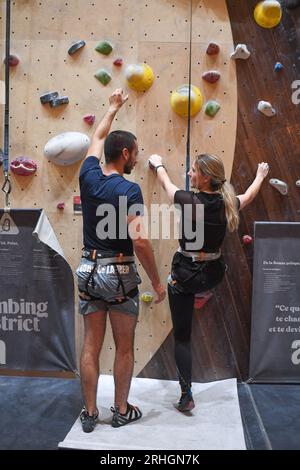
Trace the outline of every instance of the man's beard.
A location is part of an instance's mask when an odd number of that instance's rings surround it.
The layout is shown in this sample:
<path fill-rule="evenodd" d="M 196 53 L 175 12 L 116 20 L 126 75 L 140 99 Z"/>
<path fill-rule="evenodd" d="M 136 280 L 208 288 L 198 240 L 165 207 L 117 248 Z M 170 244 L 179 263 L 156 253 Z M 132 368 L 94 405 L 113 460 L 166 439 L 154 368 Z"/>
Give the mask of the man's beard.
<path fill-rule="evenodd" d="M 127 175 L 131 174 L 133 168 L 131 167 L 132 166 L 126 165 L 124 167 L 124 174 L 129 174 Z"/>

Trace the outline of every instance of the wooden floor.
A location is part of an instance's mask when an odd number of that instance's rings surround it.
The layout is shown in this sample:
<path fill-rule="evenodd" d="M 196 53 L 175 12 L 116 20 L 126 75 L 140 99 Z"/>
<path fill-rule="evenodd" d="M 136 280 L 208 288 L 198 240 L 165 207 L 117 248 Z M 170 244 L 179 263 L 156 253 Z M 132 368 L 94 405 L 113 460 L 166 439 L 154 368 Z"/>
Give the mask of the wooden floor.
<path fill-rule="evenodd" d="M 266 182 L 256 200 L 241 215 L 239 233 L 227 235 L 223 251 L 229 270 L 223 283 L 217 289 L 211 300 L 199 311 L 195 312 L 193 331 L 193 380 L 198 381 L 209 381 L 235 376 L 243 380 L 248 378 L 248 369 L 251 311 L 253 246 L 243 246 L 241 239 L 244 234 L 253 235 L 254 221 L 300 221 L 300 189 L 294 184 L 300 177 L 300 106 L 292 103 L 292 82 L 300 78 L 300 8 L 293 10 L 285 10 L 281 24 L 273 30 L 262 29 L 253 21 L 253 10 L 257 0 L 238 1 L 234 0 L 227 0 L 235 44 L 246 43 L 252 54 L 248 61 L 237 61 L 239 108 L 236 147 L 232 178 L 232 182 L 238 194 L 244 192 L 254 177 L 258 162 L 267 161 L 270 166 L 270 178 L 279 178 L 289 185 L 289 196 L 282 196 Z M 177 377 L 173 357 L 173 338 L 171 333 L 158 351 L 138 376 L 171 379 Z M 270 119 L 257 112 L 256 105 L 261 100 L 270 101 L 277 111 L 277 115 Z M 285 66 L 280 72 L 274 72 L 274 65 L 278 60 Z"/>

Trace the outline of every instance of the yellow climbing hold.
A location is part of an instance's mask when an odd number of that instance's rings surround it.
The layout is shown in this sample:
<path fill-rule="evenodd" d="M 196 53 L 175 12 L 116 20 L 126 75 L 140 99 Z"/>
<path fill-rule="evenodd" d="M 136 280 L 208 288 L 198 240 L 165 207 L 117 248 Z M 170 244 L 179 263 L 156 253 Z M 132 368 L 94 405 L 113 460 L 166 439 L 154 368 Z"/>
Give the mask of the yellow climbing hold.
<path fill-rule="evenodd" d="M 153 300 L 153 294 L 150 292 L 144 292 L 141 296 L 141 300 L 146 303 L 151 303 Z"/>
<path fill-rule="evenodd" d="M 189 85 L 181 85 L 172 92 L 170 100 L 173 111 L 180 116 L 185 117 L 189 116 L 188 115 L 189 88 Z M 203 100 L 201 92 L 195 85 L 191 85 L 191 106 L 190 113 L 191 111 L 191 116 L 195 116 L 201 109 L 203 104 Z"/>
<path fill-rule="evenodd" d="M 282 15 L 282 10 L 280 2 L 275 0 L 264 0 L 257 4 L 254 11 L 254 16 L 255 20 L 259 26 L 266 28 L 271 28 L 275 27 L 280 23 Z"/>
<path fill-rule="evenodd" d="M 128 86 L 132 89 L 136 91 L 140 91 L 140 92 L 148 90 L 152 85 L 154 81 L 154 74 L 152 69 L 149 65 L 142 63 L 144 64 L 132 64 L 127 66 L 125 73 L 127 80 Z"/>

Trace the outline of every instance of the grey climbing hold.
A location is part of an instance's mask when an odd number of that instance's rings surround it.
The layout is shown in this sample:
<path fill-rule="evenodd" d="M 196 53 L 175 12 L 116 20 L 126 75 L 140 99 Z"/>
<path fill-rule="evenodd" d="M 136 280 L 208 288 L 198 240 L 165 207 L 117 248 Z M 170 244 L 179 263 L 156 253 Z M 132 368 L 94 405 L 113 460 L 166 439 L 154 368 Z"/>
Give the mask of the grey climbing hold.
<path fill-rule="evenodd" d="M 220 109 L 221 108 L 220 104 L 216 101 L 215 100 L 211 100 L 207 102 L 205 109 L 205 113 L 211 117 L 214 117 Z"/>
<path fill-rule="evenodd" d="M 69 98 L 66 96 L 62 97 L 59 97 L 54 99 L 50 101 L 50 105 L 53 109 L 54 108 L 58 107 L 62 105 L 69 104 Z"/>
<path fill-rule="evenodd" d="M 280 180 L 276 179 L 270 179 L 269 181 L 270 185 L 277 189 L 282 195 L 287 195 L 288 191 L 288 185 L 284 182 Z"/>
<path fill-rule="evenodd" d="M 237 44 L 237 45 L 234 52 L 230 55 L 231 59 L 243 59 L 245 60 L 249 58 L 251 54 L 249 50 L 248 49 L 246 44 Z"/>
<path fill-rule="evenodd" d="M 108 55 L 112 52 L 113 48 L 111 44 L 107 41 L 102 41 L 98 43 L 95 49 L 97 51 L 101 53 L 101 54 Z"/>
<path fill-rule="evenodd" d="M 42 104 L 46 104 L 50 102 L 54 99 L 58 98 L 59 94 L 58 92 L 51 92 L 40 96 L 40 100 Z"/>
<path fill-rule="evenodd" d="M 71 46 L 68 51 L 68 54 L 71 55 L 75 54 L 75 53 L 86 45 L 85 41 L 81 40 L 80 40 L 71 45 Z"/>
<path fill-rule="evenodd" d="M 277 114 L 275 108 L 272 107 L 271 103 L 264 101 L 260 101 L 257 107 L 259 111 L 268 117 L 271 117 Z"/>
<path fill-rule="evenodd" d="M 105 86 L 111 81 L 111 76 L 109 72 L 104 69 L 100 69 L 95 73 L 95 77 Z"/>

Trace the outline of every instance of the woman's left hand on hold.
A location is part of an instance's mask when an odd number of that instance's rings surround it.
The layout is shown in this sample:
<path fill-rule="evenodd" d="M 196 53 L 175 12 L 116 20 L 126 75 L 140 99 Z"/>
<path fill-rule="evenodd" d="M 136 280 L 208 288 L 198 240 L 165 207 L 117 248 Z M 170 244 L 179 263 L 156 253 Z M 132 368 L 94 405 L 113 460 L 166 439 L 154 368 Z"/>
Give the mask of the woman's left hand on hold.
<path fill-rule="evenodd" d="M 149 167 L 154 170 L 157 166 L 162 165 L 162 157 L 156 154 L 152 154 L 154 155 L 151 155 L 148 161 L 149 161 Z"/>

